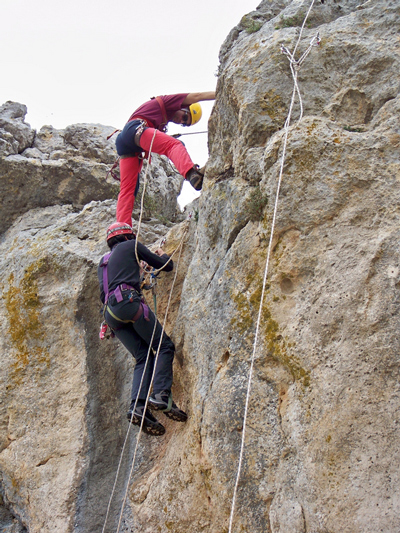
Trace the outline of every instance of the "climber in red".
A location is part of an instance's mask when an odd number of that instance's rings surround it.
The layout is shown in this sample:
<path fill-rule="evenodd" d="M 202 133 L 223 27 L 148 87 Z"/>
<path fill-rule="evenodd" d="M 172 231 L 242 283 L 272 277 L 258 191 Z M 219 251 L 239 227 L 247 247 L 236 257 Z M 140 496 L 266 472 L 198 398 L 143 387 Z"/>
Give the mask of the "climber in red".
<path fill-rule="evenodd" d="M 138 177 L 142 166 L 142 152 L 150 152 L 165 155 L 173 162 L 177 169 L 196 190 L 202 190 L 203 175 L 192 161 L 185 147 L 179 140 L 166 134 L 168 121 L 185 126 L 194 125 L 199 121 L 202 115 L 201 105 L 197 102 L 215 99 L 215 91 L 210 92 L 184 93 L 155 97 L 141 105 L 131 116 L 116 140 L 116 146 L 120 161 L 120 191 L 117 203 L 116 219 L 121 222 L 132 225 L 132 212 L 139 185 Z"/>

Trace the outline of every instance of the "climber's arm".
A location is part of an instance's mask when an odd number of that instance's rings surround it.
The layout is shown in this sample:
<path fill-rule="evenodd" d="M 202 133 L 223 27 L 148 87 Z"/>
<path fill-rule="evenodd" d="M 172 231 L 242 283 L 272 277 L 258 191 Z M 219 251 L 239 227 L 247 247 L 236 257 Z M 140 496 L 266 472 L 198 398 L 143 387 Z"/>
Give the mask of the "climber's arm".
<path fill-rule="evenodd" d="M 208 91 L 210 92 L 205 92 L 189 93 L 185 98 L 183 101 L 183 105 L 189 105 L 202 101 L 210 100 L 214 100 L 215 98 L 215 91 Z"/>

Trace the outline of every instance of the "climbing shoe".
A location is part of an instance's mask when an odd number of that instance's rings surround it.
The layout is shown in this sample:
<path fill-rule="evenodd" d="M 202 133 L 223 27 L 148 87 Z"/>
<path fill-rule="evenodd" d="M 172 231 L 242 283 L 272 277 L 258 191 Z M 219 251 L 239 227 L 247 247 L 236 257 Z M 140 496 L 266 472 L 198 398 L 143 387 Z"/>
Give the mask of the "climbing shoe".
<path fill-rule="evenodd" d="M 186 413 L 182 410 L 178 408 L 172 399 L 172 395 L 165 391 L 155 394 L 153 393 L 149 398 L 149 406 L 151 409 L 158 410 L 162 411 L 167 417 L 175 421 L 180 422 L 185 422 L 188 417 Z"/>
<path fill-rule="evenodd" d="M 202 189 L 204 174 L 204 172 L 200 172 L 204 169 L 199 169 L 197 165 L 188 171 L 185 177 L 194 188 L 194 189 L 198 191 Z"/>
<path fill-rule="evenodd" d="M 144 415 L 143 427 L 142 428 L 143 432 L 149 435 L 158 436 L 162 436 L 165 432 L 165 427 L 153 416 L 149 410 L 144 411 L 144 406 L 136 406 L 134 413 L 133 410 L 134 405 L 132 405 L 127 414 L 128 419 L 132 424 L 140 426 Z"/>

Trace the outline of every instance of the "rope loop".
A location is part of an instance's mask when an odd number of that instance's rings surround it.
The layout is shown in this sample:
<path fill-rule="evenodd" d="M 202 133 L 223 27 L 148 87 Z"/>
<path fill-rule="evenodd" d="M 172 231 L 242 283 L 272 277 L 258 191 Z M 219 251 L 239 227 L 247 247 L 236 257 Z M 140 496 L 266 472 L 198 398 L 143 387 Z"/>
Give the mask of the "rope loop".
<path fill-rule="evenodd" d="M 298 95 L 300 106 L 300 121 L 303 114 L 303 108 L 300 91 L 298 86 L 297 79 L 298 71 L 314 45 L 320 42 L 318 34 L 313 38 L 308 48 L 297 62 L 294 57 L 301 38 L 304 27 L 315 0 L 312 0 L 302 26 L 300 32 L 293 54 L 285 47 L 281 45 L 281 52 L 288 56 L 293 79 L 293 89 L 291 101 L 287 117 L 284 126 L 284 138 L 281 156 L 281 161 L 274 206 L 270 237 L 268 248 L 257 320 L 249 371 L 243 421 L 241 442 L 237 473 L 233 492 L 228 533 L 232 533 L 233 521 L 237 494 L 244 454 L 248 412 L 251 392 L 251 388 L 254 365 L 261 321 L 262 311 L 266 289 L 270 259 L 277 216 L 279 195 L 281 185 L 286 154 L 288 136 L 296 94 Z"/>

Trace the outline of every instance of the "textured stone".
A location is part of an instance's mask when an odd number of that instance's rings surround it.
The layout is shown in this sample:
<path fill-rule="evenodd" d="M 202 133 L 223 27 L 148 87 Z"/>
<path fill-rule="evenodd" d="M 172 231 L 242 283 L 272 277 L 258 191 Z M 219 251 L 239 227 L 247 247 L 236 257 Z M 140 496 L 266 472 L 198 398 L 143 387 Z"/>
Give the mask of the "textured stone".
<path fill-rule="evenodd" d="M 400 270 L 399 265 L 400 145 L 399 4 L 383 1 L 315 2 L 297 57 L 319 30 L 322 44 L 312 50 L 298 74 L 305 115 L 300 122 L 297 102 L 289 134 L 266 289 L 261 306 L 261 293 L 284 138 L 283 126 L 289 108 L 293 84 L 287 57 L 279 52 L 281 43 L 293 50 L 306 7 L 302 1 L 265 1 L 233 30 L 222 47 L 216 104 L 210 121 L 210 153 L 203 191 L 190 219 L 169 229 L 165 247 L 169 254 L 184 244 L 174 255 L 176 278 L 165 328 L 176 344 L 174 399 L 190 415 L 187 424 L 177 424 L 159 414 L 168 431 L 161 438 L 142 437 L 122 519 L 121 531 L 135 533 L 227 533 L 238 463 L 250 361 L 255 350 L 244 452 L 232 533 L 337 533 L 394 532 L 400 529 L 399 471 L 399 347 Z M 127 425 L 125 417 L 133 362 L 117 341 L 98 341 L 99 307 L 95 266 L 104 249 L 103 229 L 115 214 L 115 200 L 91 202 L 80 211 L 76 205 L 37 206 L 13 220 L 1 243 L 2 294 L 5 305 L 1 307 L 2 349 L 0 428 L 3 507 L 0 516 L 5 526 L 19 532 L 75 531 L 82 533 L 102 530 Z M 137 433 L 136 427 L 130 435 L 106 530 L 116 530 Z M 33 145 L 57 169 L 56 153 L 79 151 L 80 134 L 71 126 L 71 143 L 66 148 L 53 132 L 50 151 L 42 144 Z M 163 321 L 174 273 L 160 276 L 157 287 L 157 308 Z M 149 244 L 164 235 L 167 229 L 153 218 L 141 229 L 140 239 Z M 22 178 L 36 159 L 9 155 L 10 165 L 20 161 Z M 157 195 L 172 194 L 164 183 Z M 258 343 L 253 346 L 259 314 Z"/>
<path fill-rule="evenodd" d="M 104 489 L 108 491 L 118 464 L 118 454 L 127 424 L 125 416 L 128 403 L 132 361 L 116 343 L 99 342 L 98 331 L 101 320 L 96 270 L 99 258 L 106 250 L 104 236 L 107 225 L 113 221 L 115 202 L 109 201 L 104 203 L 93 202 L 77 213 L 69 206 L 57 206 L 34 210 L 21 217 L 6 234 L 0 247 L 2 282 L 1 334 L 3 339 L 2 356 L 0 419 L 0 469 L 2 473 L 2 489 L 9 516 L 16 516 L 28 531 L 71 531 L 78 527 L 89 532 L 106 497 L 98 484 L 106 483 Z M 158 239 L 165 234 L 165 227 L 153 225 L 148 231 L 145 224 L 140 232 L 143 239 L 156 235 Z"/>
<path fill-rule="evenodd" d="M 397 41 L 399 6 L 384 2 L 346 3 L 341 16 L 338 4 L 316 4 L 312 19 L 320 24 L 321 46 L 313 49 L 298 76 L 304 107 L 304 118 L 290 133 L 266 295 L 262 311 L 251 396 L 243 468 L 240 482 L 233 531 L 260 532 L 394 531 L 399 528 L 398 469 L 399 338 L 399 177 L 399 46 Z M 172 445 L 144 501 L 134 498 L 146 480 L 146 471 L 136 479 L 132 497 L 136 520 L 129 524 L 134 531 L 226 531 L 238 458 L 249 361 L 252 351 L 283 139 L 283 128 L 293 86 L 287 58 L 280 54 L 279 45 L 293 46 L 298 29 L 285 27 L 304 5 L 293 1 L 285 10 L 252 34 L 239 25 L 222 50 L 217 100 L 210 123 L 211 143 L 204 190 L 199 203 L 199 217 L 193 254 L 184 283 L 173 339 L 182 351 L 183 368 L 178 371 L 189 397 L 190 418 L 180 442 L 182 450 Z M 174 505 L 165 505 L 165 485 L 173 478 Z M 307 27 L 299 52 L 304 51 L 316 29 Z M 268 197 L 268 208 L 255 210 L 255 198 Z M 253 19 L 262 20 L 263 3 Z M 300 112 L 296 104 L 294 120 Z"/>
<path fill-rule="evenodd" d="M 103 200 L 117 197 L 120 184 L 109 176 L 108 172 L 117 159 L 114 138 L 107 140 L 107 136 L 114 132 L 114 128 L 95 124 L 82 124 L 69 126 L 64 130 L 57 130 L 50 126 L 44 126 L 37 135 L 23 120 L 26 114 L 26 105 L 6 103 L 0 110 L 0 118 L 7 126 L 7 132 L 0 130 L 0 142 L 9 148 L 0 154 L 0 176 L 3 195 L 0 207 L 3 232 L 21 214 L 37 207 L 45 207 L 57 204 L 68 204 L 79 210 L 91 200 Z M 148 174 L 148 183 L 145 201 L 145 216 L 147 220 L 157 216 L 170 221 L 180 219 L 176 199 L 179 194 L 182 178 L 166 159 L 155 155 L 151 169 Z M 29 139 L 30 145 L 24 148 L 20 145 L 25 146 L 22 139 Z M 135 213 L 138 213 L 140 197 L 138 197 Z"/>
<path fill-rule="evenodd" d="M 27 107 L 18 103 L 8 101 L 0 107 L 0 156 L 5 156 L 20 153 L 32 145 L 35 134 L 35 130 L 32 130 L 29 125 L 24 122 L 25 117 L 27 113 Z"/>

